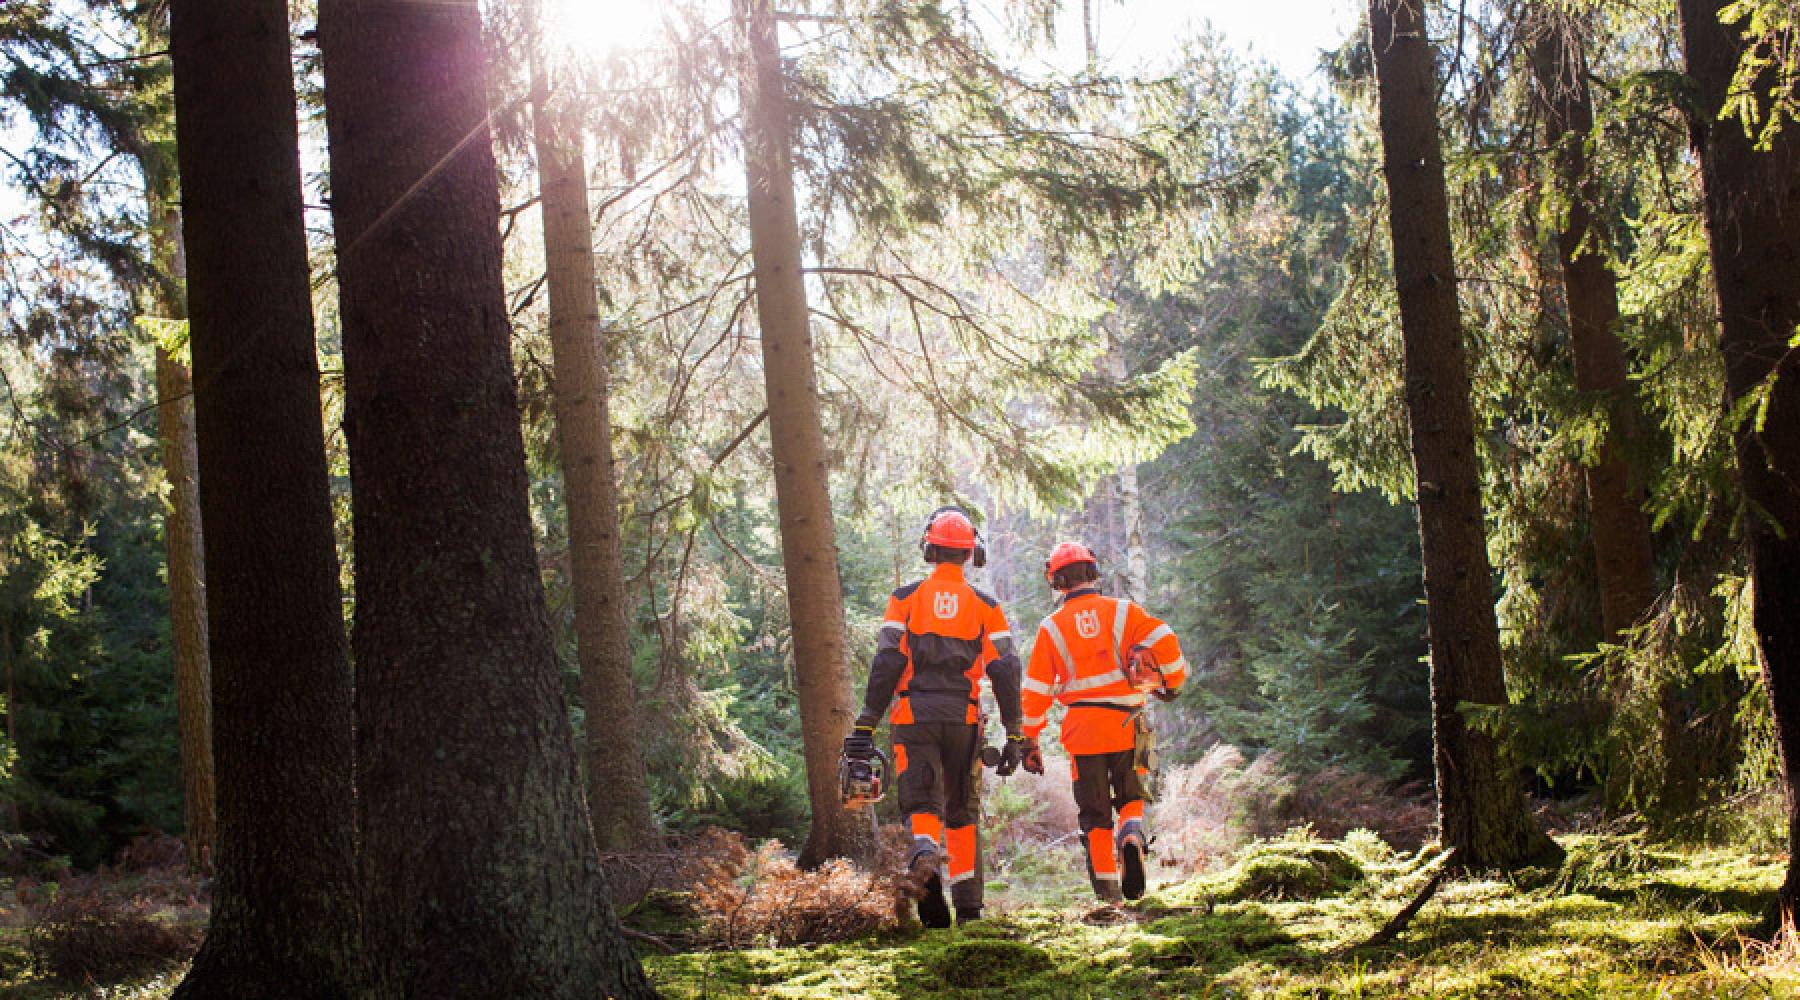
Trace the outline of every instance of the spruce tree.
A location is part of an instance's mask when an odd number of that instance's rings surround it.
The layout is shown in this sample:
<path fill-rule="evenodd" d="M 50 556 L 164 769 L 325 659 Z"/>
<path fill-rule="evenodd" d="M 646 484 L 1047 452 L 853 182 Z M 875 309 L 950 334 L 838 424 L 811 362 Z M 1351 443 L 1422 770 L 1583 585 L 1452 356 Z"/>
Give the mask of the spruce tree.
<path fill-rule="evenodd" d="M 209 934 L 175 996 L 179 998 L 348 997 L 358 992 L 358 922 L 354 891 L 351 688 L 329 501 L 305 234 L 286 3 L 281 0 L 247 0 L 230 4 L 174 0 L 171 27 L 196 421 L 211 651 L 218 847 Z"/>
<path fill-rule="evenodd" d="M 497 179 L 489 130 L 481 14 L 474 5 L 396 4 L 382 0 L 324 0 L 319 21 L 347 384 L 345 428 L 350 457 L 357 593 L 354 626 L 364 929 L 375 995 L 399 997 L 638 997 L 652 995 L 606 897 L 554 654 L 530 523 L 525 462 L 502 283 Z"/>
<path fill-rule="evenodd" d="M 1745 509 L 1744 527 L 1749 543 L 1753 625 L 1779 751 L 1789 826 L 1790 862 L 1778 899 L 1780 924 L 1791 929 L 1800 915 L 1800 130 L 1790 127 L 1760 134 L 1766 148 L 1736 120 L 1718 120 L 1716 109 L 1724 109 L 1747 43 L 1738 30 L 1720 24 L 1726 4 L 1709 0 L 1682 0 L 1679 9 L 1689 77 L 1697 91 L 1690 136 L 1701 168 L 1704 214 L 1717 295 L 1720 350 L 1724 360 L 1728 406 Z"/>
<path fill-rule="evenodd" d="M 1465 707 L 1507 704 L 1486 542 L 1465 345 L 1457 295 L 1443 161 L 1437 127 L 1437 78 L 1421 0 L 1370 0 L 1370 39 L 1375 61 L 1396 288 L 1398 293 L 1411 447 L 1416 476 L 1420 535 L 1431 642 L 1433 726 L 1440 840 L 1465 868 L 1515 867 L 1560 853 L 1530 813 L 1516 774 L 1495 734 L 1470 725 Z"/>

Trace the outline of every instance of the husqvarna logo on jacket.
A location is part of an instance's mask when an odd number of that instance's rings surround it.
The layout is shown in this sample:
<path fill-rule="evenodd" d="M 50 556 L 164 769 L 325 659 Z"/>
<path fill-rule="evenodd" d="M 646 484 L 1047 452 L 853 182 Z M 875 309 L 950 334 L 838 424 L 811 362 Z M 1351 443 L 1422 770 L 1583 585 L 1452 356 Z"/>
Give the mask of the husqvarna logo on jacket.
<path fill-rule="evenodd" d="M 1089 609 L 1076 612 L 1074 619 L 1078 634 L 1085 639 L 1091 639 L 1100 635 L 1101 627 L 1098 610 L 1094 609 Z"/>
<path fill-rule="evenodd" d="M 952 592 L 942 591 L 934 595 L 934 602 L 933 607 L 935 616 L 941 620 L 950 620 L 956 618 L 959 606 L 958 595 Z"/>

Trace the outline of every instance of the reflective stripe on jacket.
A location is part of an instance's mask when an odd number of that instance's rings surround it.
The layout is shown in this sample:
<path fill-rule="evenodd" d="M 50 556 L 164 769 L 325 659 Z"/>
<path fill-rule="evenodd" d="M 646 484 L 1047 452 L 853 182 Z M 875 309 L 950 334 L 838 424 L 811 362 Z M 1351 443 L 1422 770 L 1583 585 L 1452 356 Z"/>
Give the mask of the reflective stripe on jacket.
<path fill-rule="evenodd" d="M 1132 687 L 1123 668 L 1124 655 L 1136 645 L 1147 646 L 1169 690 L 1176 690 L 1185 682 L 1187 670 L 1177 639 L 1169 627 L 1128 599 L 1104 597 L 1092 586 L 1070 592 L 1060 608 L 1040 623 L 1021 691 L 1025 735 L 1035 737 L 1045 728 L 1053 701 L 1069 706 L 1061 727 L 1061 744 L 1072 754 L 1110 753 L 1133 748 L 1136 738 L 1130 723 L 1132 713 L 1144 706 L 1147 697 Z"/>
<path fill-rule="evenodd" d="M 893 700 L 892 724 L 920 722 L 978 722 L 979 681 L 985 673 L 991 684 L 1007 732 L 1016 732 L 1020 722 L 1019 690 L 1021 667 L 1000 601 L 967 583 L 961 565 L 940 562 L 926 579 L 899 589 L 890 596 L 871 669 L 861 724 L 874 725 Z"/>

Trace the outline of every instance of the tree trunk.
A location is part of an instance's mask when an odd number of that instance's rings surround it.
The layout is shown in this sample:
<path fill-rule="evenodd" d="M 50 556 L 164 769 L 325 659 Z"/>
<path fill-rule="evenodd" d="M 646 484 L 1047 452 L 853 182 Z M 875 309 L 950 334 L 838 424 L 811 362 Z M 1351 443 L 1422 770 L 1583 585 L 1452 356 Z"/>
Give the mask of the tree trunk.
<path fill-rule="evenodd" d="M 1790 862 L 1778 902 L 1782 924 L 1792 926 L 1800 909 L 1800 350 L 1794 340 L 1800 321 L 1800 129 L 1790 122 L 1764 151 L 1757 151 L 1737 120 L 1716 120 L 1745 45 L 1737 30 L 1721 26 L 1717 0 L 1682 0 L 1680 10 L 1689 75 L 1696 86 L 1698 102 L 1691 132 L 1703 179 L 1705 215 L 1720 314 L 1720 347 L 1725 364 L 1729 405 L 1734 413 L 1749 401 L 1748 418 L 1734 425 L 1735 449 L 1745 501 L 1753 596 L 1752 616 L 1780 754 L 1789 818 Z"/>
<path fill-rule="evenodd" d="M 1118 579 L 1125 596 L 1141 603 L 1148 602 L 1148 558 L 1142 530 L 1142 506 L 1137 467 L 1135 463 L 1127 461 L 1120 464 L 1116 477 L 1117 523 L 1119 534 L 1119 552 L 1122 564 Z M 1123 348 L 1116 333 L 1111 331 L 1108 323 L 1109 348 L 1103 362 L 1105 375 L 1116 385 L 1122 385 L 1128 377 Z"/>
<path fill-rule="evenodd" d="M 1629 461 L 1640 441 L 1644 419 L 1630 385 L 1628 361 L 1619 333 L 1620 311 L 1616 276 L 1605 259 L 1592 215 L 1599 182 L 1588 167 L 1585 145 L 1594 125 L 1585 54 L 1568 13 L 1548 10 L 1534 12 L 1530 56 L 1535 85 L 1546 114 L 1547 138 L 1554 153 L 1559 197 L 1567 203 L 1567 215 L 1558 236 L 1577 388 L 1584 393 L 1605 396 L 1608 424 L 1596 463 L 1584 469 L 1605 640 L 1615 642 L 1649 613 L 1657 594 L 1652 536 L 1643 485 Z M 1685 726 L 1678 704 L 1678 684 L 1665 681 L 1658 693 L 1664 771 L 1659 810 L 1666 816 L 1682 815 L 1694 807 L 1698 777 L 1692 756 L 1683 745 Z M 1628 694 L 1624 677 L 1607 679 L 1614 699 Z"/>
<path fill-rule="evenodd" d="M 229 4 L 174 0 L 171 31 L 188 279 L 201 523 L 209 526 L 205 536 L 217 789 L 217 871 L 208 936 L 175 997 L 339 997 L 354 994 L 358 983 L 357 918 L 353 885 L 352 701 L 330 507 L 312 318 L 286 5 L 280 0 L 242 0 Z"/>
<path fill-rule="evenodd" d="M 627 605 L 621 565 L 617 491 L 611 442 L 606 360 L 600 325 L 582 130 L 576 110 L 564 96 L 552 93 L 540 58 L 533 57 L 533 117 L 545 242 L 556 421 L 565 486 L 575 618 L 585 720 L 587 795 L 598 848 L 607 852 L 652 844 L 656 837 L 638 731 Z"/>
<path fill-rule="evenodd" d="M 793 180 L 792 138 L 772 0 L 735 0 L 736 15 L 747 35 L 741 81 L 752 254 L 769 414 L 769 425 L 812 821 L 799 862 L 809 868 L 838 855 L 872 862 L 875 848 L 870 831 L 839 802 L 836 773 L 839 749 L 853 722 L 846 628 L 829 485 L 829 466 L 818 401 Z"/>
<path fill-rule="evenodd" d="M 1588 167 L 1584 146 L 1594 123 L 1584 55 L 1564 14 L 1542 12 L 1530 55 L 1536 85 L 1545 108 L 1549 142 L 1554 151 L 1561 198 L 1567 202 L 1567 216 L 1558 235 L 1577 387 L 1582 393 L 1605 396 L 1609 427 L 1596 462 L 1584 470 L 1598 574 L 1604 632 L 1610 642 L 1638 623 L 1655 600 L 1656 588 L 1652 541 L 1643 485 L 1633 473 L 1628 459 L 1640 433 L 1642 418 L 1628 380 L 1628 361 L 1618 331 L 1620 315 L 1616 277 L 1605 260 L 1592 213 L 1598 183 Z"/>
<path fill-rule="evenodd" d="M 357 602 L 354 626 L 365 935 L 376 996 L 442 998 L 652 996 L 606 897 L 585 803 L 533 544 L 526 471 L 501 274 L 497 180 L 490 141 L 481 13 L 474 4 L 398 4 L 383 0 L 323 0 L 318 33 L 325 81 L 346 372 L 346 431 L 352 475 Z"/>
<path fill-rule="evenodd" d="M 1436 120 L 1437 82 L 1419 0 L 1370 0 L 1371 39 L 1376 66 L 1396 284 L 1401 317 L 1406 398 L 1415 471 L 1432 660 L 1431 681 L 1440 840 L 1469 868 L 1506 868 L 1556 855 L 1557 849 L 1531 816 L 1515 771 L 1496 739 L 1466 722 L 1463 706 L 1502 706 L 1507 703 L 1488 559 L 1466 356 L 1458 304 L 1443 165 Z"/>
<path fill-rule="evenodd" d="M 214 767 L 211 726 L 211 683 L 207 641 L 207 616 L 191 372 L 159 345 L 155 350 L 155 375 L 158 398 L 158 433 L 164 476 L 169 488 L 164 529 L 184 806 L 184 840 L 190 872 L 208 870 L 214 848 Z M 181 212 L 174 200 L 176 186 L 156 153 L 144 157 L 144 172 L 148 190 L 152 253 L 160 278 L 156 301 L 162 319 L 186 320 L 185 286 L 186 264 L 181 241 Z"/>

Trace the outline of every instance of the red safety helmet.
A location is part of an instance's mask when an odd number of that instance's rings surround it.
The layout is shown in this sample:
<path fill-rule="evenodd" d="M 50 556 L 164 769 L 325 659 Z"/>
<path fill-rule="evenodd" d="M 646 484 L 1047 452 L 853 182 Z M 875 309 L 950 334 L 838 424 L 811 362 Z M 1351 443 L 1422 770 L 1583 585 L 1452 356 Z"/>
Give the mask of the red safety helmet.
<path fill-rule="evenodd" d="M 976 531 L 970 519 L 960 510 L 944 510 L 935 514 L 928 524 L 924 540 L 926 544 L 954 550 L 973 550 L 977 543 Z"/>
<path fill-rule="evenodd" d="M 1072 565 L 1085 562 L 1094 564 L 1097 570 L 1098 561 L 1094 554 L 1085 546 L 1077 542 L 1062 542 L 1055 546 L 1045 564 L 1046 579 L 1054 583 L 1054 577 L 1057 571 Z"/>

